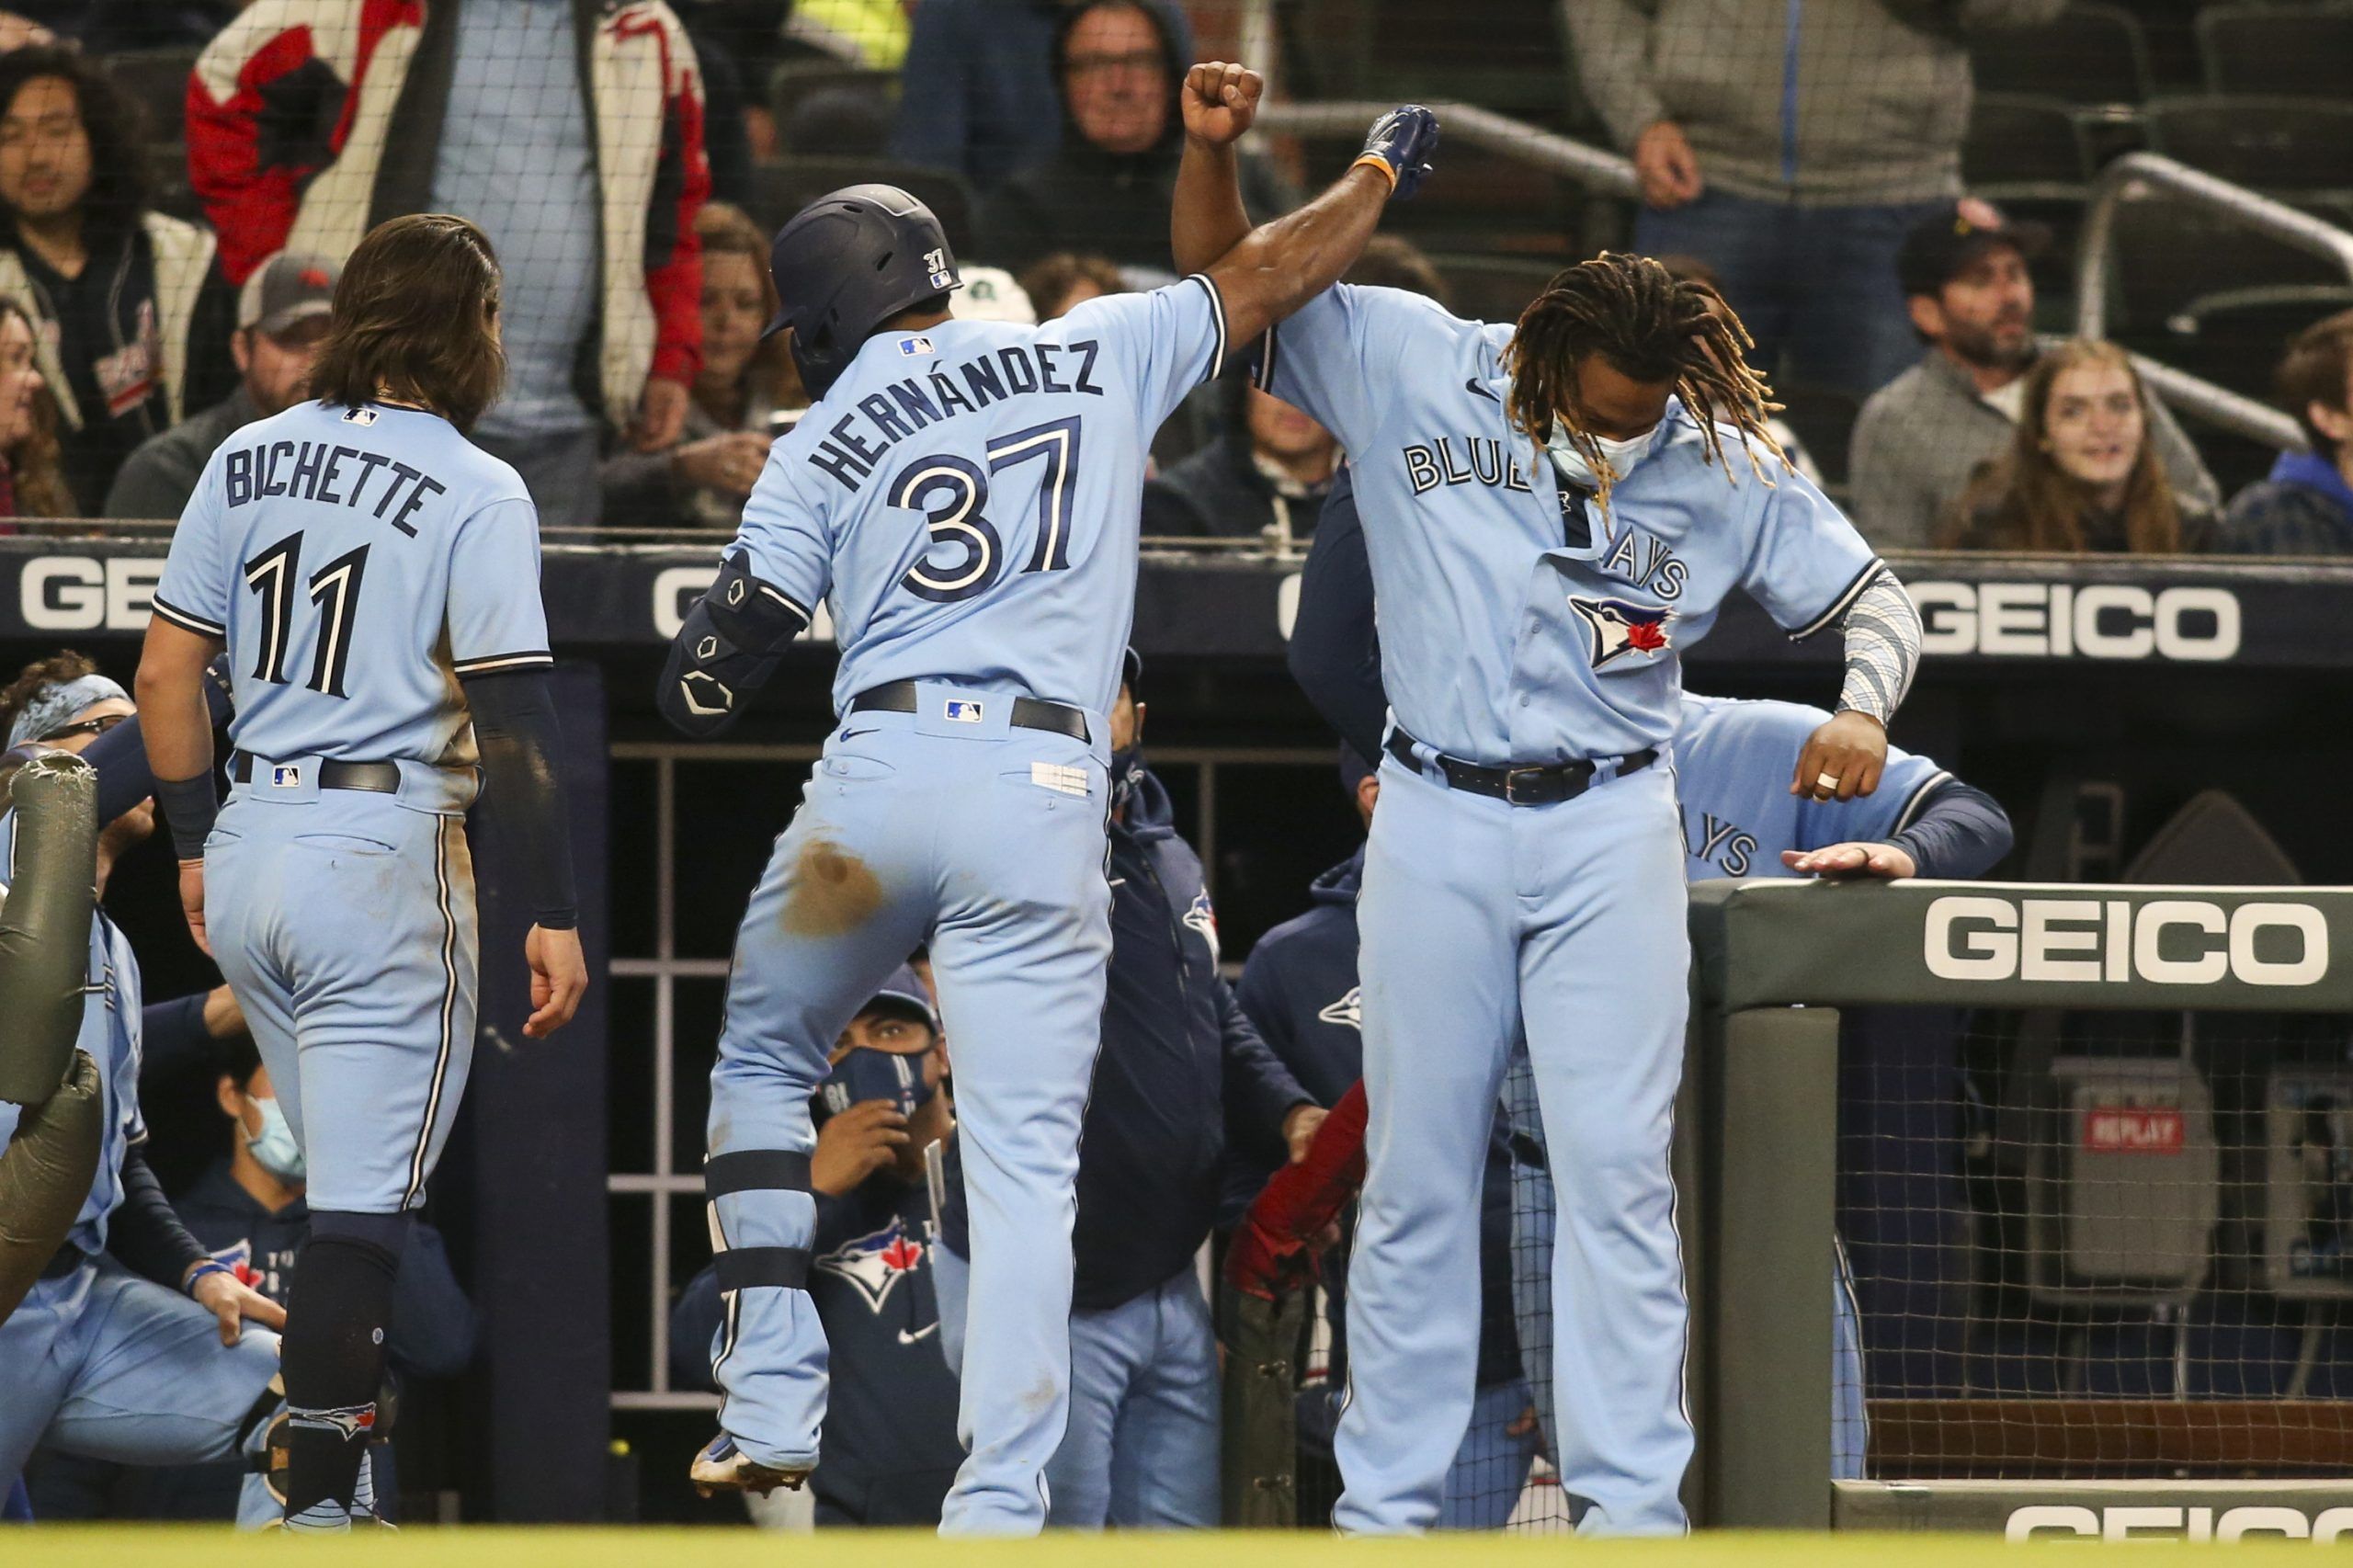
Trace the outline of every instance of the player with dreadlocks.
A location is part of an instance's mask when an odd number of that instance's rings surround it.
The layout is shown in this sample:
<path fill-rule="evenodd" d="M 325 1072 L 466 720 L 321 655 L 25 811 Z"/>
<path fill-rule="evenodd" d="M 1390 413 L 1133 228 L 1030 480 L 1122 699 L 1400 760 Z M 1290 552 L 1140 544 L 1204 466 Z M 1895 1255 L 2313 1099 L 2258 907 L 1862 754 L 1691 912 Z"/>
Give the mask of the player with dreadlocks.
<path fill-rule="evenodd" d="M 1744 589 L 1795 637 L 1842 627 L 1848 663 L 1838 712 L 1808 738 L 1790 789 L 1828 801 L 1872 792 L 1888 753 L 1885 731 L 1917 660 L 1919 622 L 1904 592 L 1820 489 L 1789 468 L 1765 430 L 1770 391 L 1745 364 L 1745 334 L 1719 297 L 1642 257 L 1610 254 L 1565 269 L 1514 326 L 1460 321 L 1419 295 L 1338 285 L 1262 340 L 1260 383 L 1333 429 L 1348 454 L 1376 596 L 1389 719 L 1358 908 L 1369 1172 L 1349 1270 L 1350 1387 L 1336 1445 L 1346 1484 L 1334 1521 L 1349 1533 L 1426 1530 L 1472 1410 L 1478 1342 L 1480 1178 L 1510 1044 L 1525 1032 L 1555 1170 L 1554 1379 L 1561 1479 L 1588 1533 L 1670 1533 L 1687 1527 L 1677 1489 L 1693 1447 L 1681 1383 L 1688 1325 L 1667 1155 L 1686 1017 L 1685 852 L 1667 750 L 1680 710 L 1678 652 L 1708 631 L 1726 594 Z M 1230 140 L 1188 139 L 1177 185 L 1173 240 L 1179 267 L 1195 267 L 1246 231 Z"/>

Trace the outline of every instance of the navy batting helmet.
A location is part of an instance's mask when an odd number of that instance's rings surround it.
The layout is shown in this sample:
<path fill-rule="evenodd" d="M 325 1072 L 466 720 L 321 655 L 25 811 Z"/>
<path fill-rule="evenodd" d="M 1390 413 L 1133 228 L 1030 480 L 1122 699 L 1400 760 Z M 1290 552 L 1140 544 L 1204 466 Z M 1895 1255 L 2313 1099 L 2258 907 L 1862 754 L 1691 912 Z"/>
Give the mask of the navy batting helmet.
<path fill-rule="evenodd" d="M 777 233 L 771 252 L 771 273 L 781 306 L 763 335 L 792 328 L 791 353 L 809 392 L 821 397 L 877 327 L 892 316 L 961 286 L 961 274 L 938 218 L 925 204 L 903 189 L 884 184 L 863 184 L 834 191 L 807 205 Z"/>

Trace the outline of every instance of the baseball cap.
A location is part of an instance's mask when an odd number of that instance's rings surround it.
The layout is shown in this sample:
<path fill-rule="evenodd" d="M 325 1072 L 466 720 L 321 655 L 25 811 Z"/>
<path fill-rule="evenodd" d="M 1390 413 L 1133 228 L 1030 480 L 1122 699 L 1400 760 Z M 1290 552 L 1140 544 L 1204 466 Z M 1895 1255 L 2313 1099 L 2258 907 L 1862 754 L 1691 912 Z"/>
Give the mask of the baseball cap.
<path fill-rule="evenodd" d="M 281 251 L 248 278 L 241 292 L 238 324 L 241 329 L 256 328 L 274 336 L 303 320 L 329 313 L 341 266 L 321 256 Z"/>
<path fill-rule="evenodd" d="M 1037 316 L 1031 299 L 1008 271 L 997 267 L 983 266 L 962 267 L 963 288 L 951 296 L 949 309 L 953 319 L 1027 325 L 1036 325 Z"/>
<path fill-rule="evenodd" d="M 937 1032 L 941 1025 L 933 1003 L 912 967 L 903 965 L 885 982 L 873 997 L 860 1009 L 861 1013 L 872 1011 L 892 1013 L 924 1024 Z"/>
<path fill-rule="evenodd" d="M 1988 224 L 1975 220 L 1959 206 L 1925 218 L 1907 233 L 1897 253 L 1896 268 L 1900 285 L 1906 296 L 1935 295 L 1990 248 L 2007 245 L 2028 260 L 2041 255 L 2052 237 L 2048 226 L 2032 222 L 2012 222 L 1995 214 L 1997 222 Z"/>

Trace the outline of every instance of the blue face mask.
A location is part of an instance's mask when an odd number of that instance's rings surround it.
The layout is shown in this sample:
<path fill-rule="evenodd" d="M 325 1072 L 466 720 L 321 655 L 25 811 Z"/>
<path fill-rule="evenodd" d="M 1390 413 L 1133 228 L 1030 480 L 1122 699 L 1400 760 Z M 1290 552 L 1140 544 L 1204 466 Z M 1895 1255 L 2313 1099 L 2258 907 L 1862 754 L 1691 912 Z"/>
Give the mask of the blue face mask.
<path fill-rule="evenodd" d="M 261 1114 L 262 1127 L 259 1133 L 246 1135 L 246 1148 L 257 1164 L 282 1182 L 301 1182 L 306 1179 L 306 1167 L 303 1153 L 278 1102 L 274 1097 L 250 1096 Z"/>

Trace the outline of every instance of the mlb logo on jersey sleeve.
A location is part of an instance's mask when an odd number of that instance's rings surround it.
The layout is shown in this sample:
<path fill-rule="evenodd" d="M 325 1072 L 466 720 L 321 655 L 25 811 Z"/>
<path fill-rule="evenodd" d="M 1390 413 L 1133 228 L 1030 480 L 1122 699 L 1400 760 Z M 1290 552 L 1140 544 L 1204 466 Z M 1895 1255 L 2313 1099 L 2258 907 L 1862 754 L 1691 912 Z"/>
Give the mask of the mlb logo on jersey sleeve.
<path fill-rule="evenodd" d="M 899 349 L 903 357 L 917 357 L 933 355 L 935 351 L 932 340 L 926 335 L 913 335 L 901 339 Z"/>
<path fill-rule="evenodd" d="M 1628 654 L 1657 653 L 1672 646 L 1667 626 L 1675 613 L 1665 608 L 1617 598 L 1589 598 L 1571 595 L 1569 604 L 1588 630 L 1589 660 L 1597 670 Z"/>

